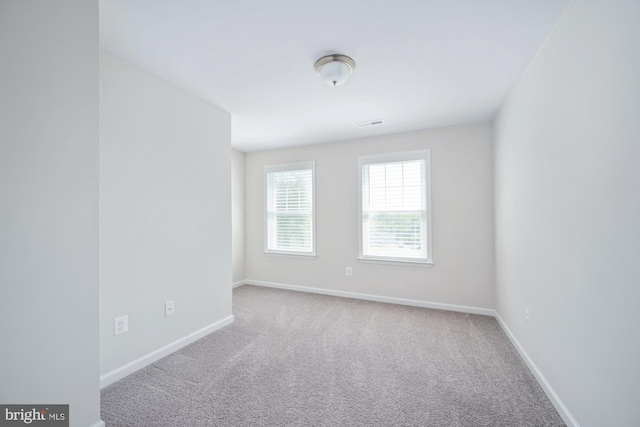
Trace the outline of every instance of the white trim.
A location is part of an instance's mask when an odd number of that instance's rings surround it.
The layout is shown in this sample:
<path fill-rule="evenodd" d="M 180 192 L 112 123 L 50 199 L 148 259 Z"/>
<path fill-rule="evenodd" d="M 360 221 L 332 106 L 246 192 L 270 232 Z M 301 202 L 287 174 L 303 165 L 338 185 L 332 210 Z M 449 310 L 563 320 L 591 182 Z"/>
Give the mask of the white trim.
<path fill-rule="evenodd" d="M 379 264 L 394 265 L 400 265 L 420 267 L 433 267 L 434 263 L 429 261 L 421 261 L 397 259 L 385 258 L 358 257 L 358 261 L 365 263 Z"/>
<path fill-rule="evenodd" d="M 368 165 L 382 163 L 389 163 L 413 160 L 423 160 L 425 163 L 424 191 L 425 200 L 426 242 L 426 260 L 422 261 L 417 259 L 413 262 L 421 262 L 425 264 L 433 265 L 432 226 L 431 180 L 431 149 L 423 149 L 423 150 L 389 153 L 385 153 L 362 156 L 358 157 L 358 207 L 357 211 L 358 217 L 358 231 L 359 247 L 358 258 L 361 260 L 373 261 L 378 260 L 385 263 L 391 260 L 387 257 L 380 257 L 368 256 L 366 258 L 364 254 L 363 235 L 363 166 Z M 397 259 L 397 265 L 406 264 L 407 259 Z"/>
<path fill-rule="evenodd" d="M 361 156 L 358 158 L 363 160 L 363 163 L 369 164 L 384 163 L 405 161 L 409 160 L 424 159 L 425 153 L 430 151 L 430 149 L 423 149 L 419 150 L 416 150 L 399 152 L 383 153 Z"/>
<path fill-rule="evenodd" d="M 315 160 L 309 161 L 271 165 L 263 165 L 263 205 L 264 249 L 264 253 L 270 255 L 278 255 L 295 256 L 312 258 L 316 257 L 316 183 Z M 301 170 L 305 170 L 310 168 L 312 177 L 311 184 L 311 201 L 312 205 L 311 214 L 312 228 L 311 233 L 312 245 L 310 252 L 283 251 L 273 250 L 269 250 L 268 237 L 268 193 L 267 176 L 269 173 Z"/>
<path fill-rule="evenodd" d="M 106 427 L 106 425 L 104 421 L 100 420 L 90 426 L 91 427 Z"/>
<path fill-rule="evenodd" d="M 235 317 L 231 315 L 190 334 L 134 360 L 105 374 L 100 376 L 100 387 L 101 389 L 154 362 L 186 346 L 211 333 L 229 324 L 233 323 Z"/>
<path fill-rule="evenodd" d="M 242 280 L 232 283 L 232 288 L 236 288 L 242 286 L 246 284 L 246 282 L 245 280 Z"/>
<path fill-rule="evenodd" d="M 245 284 L 297 291 L 350 298 L 395 304 L 436 309 L 483 315 L 494 316 L 494 310 L 492 309 L 474 307 L 433 302 L 382 296 L 342 291 L 318 288 L 301 286 L 261 281 L 247 279 Z"/>
<path fill-rule="evenodd" d="M 526 352 L 502 318 L 500 316 L 498 312 L 494 310 L 494 315 L 499 324 L 524 361 L 561 417 L 568 427 L 580 427 L 578 423 L 564 403 L 549 383 L 537 366 Z"/>
<path fill-rule="evenodd" d="M 269 256 L 300 258 L 314 259 L 317 258 L 316 253 L 295 252 L 279 251 L 263 251 L 264 255 Z"/>
<path fill-rule="evenodd" d="M 432 194 L 431 183 L 432 179 L 431 172 L 431 152 L 429 148 L 426 154 L 426 200 L 427 208 L 426 212 L 427 218 L 426 217 L 427 225 L 427 262 L 433 264 L 433 253 L 432 230 Z"/>

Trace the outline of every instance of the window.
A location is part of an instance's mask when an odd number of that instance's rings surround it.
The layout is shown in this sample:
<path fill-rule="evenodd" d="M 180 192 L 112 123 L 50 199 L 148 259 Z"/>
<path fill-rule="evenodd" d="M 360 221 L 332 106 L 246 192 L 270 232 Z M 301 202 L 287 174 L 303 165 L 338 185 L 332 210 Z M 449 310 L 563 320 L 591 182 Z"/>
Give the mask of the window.
<path fill-rule="evenodd" d="M 360 203 L 360 259 L 394 262 L 404 262 L 432 264 L 430 241 L 431 237 L 430 200 L 430 150 L 359 157 Z"/>
<path fill-rule="evenodd" d="M 315 163 L 312 161 L 300 163 L 268 166 L 264 167 L 265 196 L 265 253 L 290 255 L 315 256 L 315 204 L 314 199 Z"/>

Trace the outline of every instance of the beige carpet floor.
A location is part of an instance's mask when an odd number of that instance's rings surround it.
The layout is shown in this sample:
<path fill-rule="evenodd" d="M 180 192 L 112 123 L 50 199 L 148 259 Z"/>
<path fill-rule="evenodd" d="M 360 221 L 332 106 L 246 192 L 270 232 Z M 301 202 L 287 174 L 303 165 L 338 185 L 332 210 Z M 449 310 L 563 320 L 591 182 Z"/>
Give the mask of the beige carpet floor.
<path fill-rule="evenodd" d="M 265 288 L 246 285 L 234 290 L 234 323 L 102 390 L 101 402 L 102 416 L 108 427 L 183 426 L 491 426 L 564 426 L 562 420 L 496 321 L 490 317 Z"/>

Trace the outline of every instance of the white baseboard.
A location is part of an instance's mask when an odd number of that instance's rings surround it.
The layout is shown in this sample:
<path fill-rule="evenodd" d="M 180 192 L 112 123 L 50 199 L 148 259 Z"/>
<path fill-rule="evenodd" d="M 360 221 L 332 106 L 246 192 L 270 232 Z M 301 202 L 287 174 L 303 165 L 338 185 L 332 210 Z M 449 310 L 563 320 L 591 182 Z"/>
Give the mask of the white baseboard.
<path fill-rule="evenodd" d="M 556 409 L 559 414 L 568 427 L 580 427 L 578 423 L 555 391 L 551 386 L 542 373 L 521 345 L 497 311 L 495 311 L 494 316 L 512 343 L 519 353 L 547 396 Z"/>
<path fill-rule="evenodd" d="M 556 409 L 561 417 L 568 427 L 580 427 L 578 423 L 558 395 L 532 360 L 520 344 L 506 324 L 496 311 L 492 309 L 481 308 L 424 301 L 381 296 L 349 292 L 285 284 L 248 279 L 243 281 L 242 285 L 247 284 L 266 287 L 321 294 L 358 299 L 381 302 L 429 308 L 484 315 L 495 317 L 499 324 L 521 356 L 549 399 Z"/>
<path fill-rule="evenodd" d="M 235 317 L 231 315 L 190 334 L 126 364 L 107 373 L 100 376 L 100 388 L 103 388 L 160 359 L 186 346 L 211 333 L 229 324 L 233 323 Z"/>
<path fill-rule="evenodd" d="M 365 294 L 350 292 L 292 285 L 269 282 L 246 279 L 244 284 L 298 291 L 357 299 L 380 302 L 404 305 L 428 308 L 452 311 L 490 316 L 494 316 L 494 310 L 490 309 L 466 306 L 440 303 L 417 300 L 399 298 Z"/>
<path fill-rule="evenodd" d="M 568 427 L 581 427 L 534 362 L 526 352 L 497 311 L 490 309 L 424 301 L 366 294 L 301 286 L 247 279 L 232 283 L 233 289 L 246 284 L 274 288 L 327 295 L 380 302 L 444 310 L 483 315 L 495 317 L 501 327 L 516 349 Z M 231 315 L 223 319 L 186 336 L 150 353 L 105 374 L 100 377 L 100 387 L 103 388 L 181 348 L 233 322 L 235 317 Z M 105 427 L 105 423 L 101 420 L 90 427 Z"/>
<path fill-rule="evenodd" d="M 246 280 L 242 280 L 235 282 L 232 284 L 232 288 L 236 288 L 245 285 L 247 283 Z"/>

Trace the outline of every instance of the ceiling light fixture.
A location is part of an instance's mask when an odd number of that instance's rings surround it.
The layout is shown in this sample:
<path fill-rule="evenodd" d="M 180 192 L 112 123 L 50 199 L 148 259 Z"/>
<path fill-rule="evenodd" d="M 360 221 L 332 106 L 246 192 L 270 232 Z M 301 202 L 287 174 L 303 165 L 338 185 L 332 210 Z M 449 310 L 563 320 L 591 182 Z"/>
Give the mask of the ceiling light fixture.
<path fill-rule="evenodd" d="M 355 68 L 355 64 L 354 60 L 347 56 L 338 54 L 332 54 L 323 57 L 317 60 L 314 67 L 318 75 L 324 83 L 330 86 L 339 86 L 345 83 Z"/>

